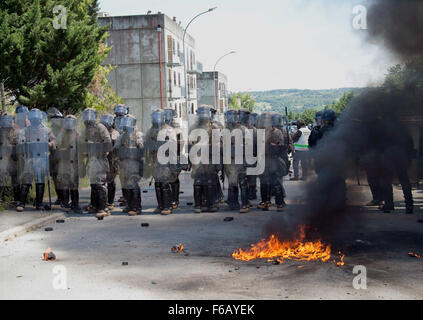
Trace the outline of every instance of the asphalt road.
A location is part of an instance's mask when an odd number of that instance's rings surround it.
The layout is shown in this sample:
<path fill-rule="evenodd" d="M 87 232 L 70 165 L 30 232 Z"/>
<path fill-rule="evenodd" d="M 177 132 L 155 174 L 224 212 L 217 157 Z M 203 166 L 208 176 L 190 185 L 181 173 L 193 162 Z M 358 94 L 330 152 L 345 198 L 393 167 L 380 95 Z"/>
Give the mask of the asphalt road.
<path fill-rule="evenodd" d="M 64 224 L 50 224 L 54 231 L 44 231 L 44 227 L 12 240 L 0 244 L 0 299 L 282 299 L 423 299 L 423 259 L 408 257 L 408 251 L 423 254 L 423 225 L 416 223 L 417 215 L 406 216 L 401 209 L 391 214 L 381 214 L 375 208 L 365 209 L 354 207 L 351 211 L 350 222 L 345 229 L 341 242 L 332 245 L 346 254 L 345 265 L 341 267 L 332 262 L 309 262 L 287 261 L 277 266 L 265 261 L 240 262 L 231 258 L 234 249 L 245 248 L 265 237 L 264 227 L 279 218 L 289 218 L 289 213 L 265 212 L 255 210 L 247 214 L 222 211 L 215 213 L 194 214 L 188 203 L 192 201 L 190 180 L 186 177 L 183 184 L 181 199 L 182 208 L 169 216 L 162 216 L 151 213 L 155 208 L 154 190 L 142 194 L 144 211 L 141 216 L 131 217 L 124 215 L 117 209 L 103 221 L 98 221 L 91 215 L 69 215 Z M 353 268 L 358 265 L 365 266 L 367 273 L 367 290 L 358 290 L 353 288 Z M 286 187 L 290 206 L 300 205 L 294 198 L 300 198 L 303 182 L 287 182 Z M 362 202 L 369 200 L 368 187 L 354 187 L 355 198 Z M 57 257 L 56 261 L 42 261 L 42 253 L 50 247 Z M 179 244 L 184 244 L 184 252 L 172 253 L 170 248 Z M 420 191 L 415 191 L 416 200 L 421 201 Z M 225 222 L 224 217 L 234 217 L 233 221 Z M 396 190 L 396 199 L 401 200 L 401 194 Z M 148 223 L 149 227 L 141 227 L 141 223 Z"/>

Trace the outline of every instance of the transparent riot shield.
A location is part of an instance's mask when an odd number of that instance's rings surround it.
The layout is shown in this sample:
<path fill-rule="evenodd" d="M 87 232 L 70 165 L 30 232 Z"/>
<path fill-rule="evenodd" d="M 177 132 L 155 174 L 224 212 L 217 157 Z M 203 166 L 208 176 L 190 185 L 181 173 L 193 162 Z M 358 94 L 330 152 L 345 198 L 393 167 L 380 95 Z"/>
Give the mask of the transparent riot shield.
<path fill-rule="evenodd" d="M 47 181 L 49 173 L 49 150 L 54 148 L 54 136 L 51 132 L 46 123 L 47 118 L 45 113 L 39 110 L 33 109 L 28 114 L 29 125 L 19 131 L 19 135 L 16 152 L 18 159 L 18 175 L 20 184 L 44 183 Z"/>
<path fill-rule="evenodd" d="M 112 141 L 109 133 L 106 127 L 98 121 L 97 111 L 90 109 L 84 110 L 78 120 L 79 122 L 80 133 L 78 141 L 78 152 L 79 178 L 88 177 L 91 185 L 102 185 L 106 183 L 107 175 L 110 170 L 109 163 L 107 157 L 112 150 Z"/>
<path fill-rule="evenodd" d="M 138 184 L 143 176 L 144 148 L 143 134 L 136 129 L 136 119 L 131 116 L 125 116 L 121 122 L 121 129 L 120 127 L 121 134 L 118 138 L 114 147 L 114 156 L 118 161 L 120 180 L 121 178 L 122 188 L 127 189 L 138 189 Z"/>
<path fill-rule="evenodd" d="M 61 125 L 56 137 L 56 147 L 52 153 L 52 156 L 54 156 L 56 172 L 56 185 L 59 190 L 77 190 L 79 186 L 79 143 L 78 122 L 76 117 L 68 116 L 66 118 L 56 119 Z"/>
<path fill-rule="evenodd" d="M 0 187 L 14 186 L 18 185 L 17 174 L 17 169 L 18 165 L 16 151 L 16 147 L 18 140 L 18 130 L 15 126 L 14 117 L 6 115 L 0 116 Z"/>

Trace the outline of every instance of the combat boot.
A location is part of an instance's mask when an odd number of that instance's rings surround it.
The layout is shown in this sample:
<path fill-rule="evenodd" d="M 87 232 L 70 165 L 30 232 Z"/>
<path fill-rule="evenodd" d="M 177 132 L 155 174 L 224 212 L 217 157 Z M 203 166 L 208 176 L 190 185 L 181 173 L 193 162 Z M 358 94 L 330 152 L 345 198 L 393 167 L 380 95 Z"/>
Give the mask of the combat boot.
<path fill-rule="evenodd" d="M 202 187 L 198 185 L 194 185 L 194 194 L 195 210 L 194 208 L 195 213 L 200 213 L 202 212 L 201 208 L 202 200 Z"/>
<path fill-rule="evenodd" d="M 62 205 L 63 192 L 64 191 L 60 189 L 56 189 L 57 198 L 55 202 L 54 201 L 54 205 L 60 205 L 58 206 Z"/>
<path fill-rule="evenodd" d="M 277 184 L 273 186 L 273 188 L 275 196 L 275 200 L 277 208 L 277 211 L 280 212 L 284 210 L 283 190 L 281 184 Z"/>
<path fill-rule="evenodd" d="M 178 178 L 176 181 L 171 184 L 172 196 L 172 207 L 175 211 L 179 206 L 179 200 L 180 186 L 180 182 Z"/>
<path fill-rule="evenodd" d="M 258 206 L 258 209 L 260 209 L 264 210 L 266 207 L 267 197 L 267 193 L 268 189 L 266 184 L 262 184 L 260 185 L 261 201 Z"/>
<path fill-rule="evenodd" d="M 18 185 L 13 187 L 13 195 L 15 204 L 18 204 L 19 203 L 20 195 L 20 191 L 21 193 L 20 188 L 21 190 L 20 185 Z"/>
<path fill-rule="evenodd" d="M 20 188 L 20 200 L 18 204 L 17 205 L 17 210 L 18 212 L 22 212 L 24 211 L 27 198 L 31 185 L 23 184 Z"/>
<path fill-rule="evenodd" d="M 130 216 L 134 216 L 138 214 L 141 210 L 141 197 L 140 190 L 134 189 L 130 189 L 128 193 L 129 198 L 128 201 L 128 206 L 129 210 L 128 213 Z"/>
<path fill-rule="evenodd" d="M 43 204 L 43 199 L 44 195 L 45 185 L 44 183 L 40 183 L 35 185 L 36 189 L 36 193 L 35 206 L 36 210 L 42 210 L 44 209 Z"/>
<path fill-rule="evenodd" d="M 414 205 L 406 205 L 406 214 L 413 214 L 414 212 Z"/>
<path fill-rule="evenodd" d="M 250 205 L 248 199 L 248 186 L 246 185 L 242 186 L 241 187 L 241 201 L 242 205 L 241 206 L 240 213 L 248 213 Z"/>
<path fill-rule="evenodd" d="M 75 190 L 70 190 L 71 204 L 71 211 L 75 213 L 82 213 L 82 211 L 80 207 L 79 206 L 79 192 L 76 188 Z"/>
<path fill-rule="evenodd" d="M 163 209 L 163 194 L 161 186 L 161 184 L 157 183 L 155 183 L 155 190 L 157 203 L 157 207 L 154 212 L 155 213 L 161 213 L 161 212 Z"/>
<path fill-rule="evenodd" d="M 109 210 L 113 210 L 114 206 L 114 202 L 116 190 L 116 186 L 115 182 L 112 182 L 107 184 L 107 198 L 108 198 L 107 202 L 107 206 Z"/>
<path fill-rule="evenodd" d="M 162 186 L 163 204 L 163 208 L 161 212 L 161 215 L 170 215 L 172 212 L 172 191 L 170 187 L 170 184 L 163 184 Z"/>
<path fill-rule="evenodd" d="M 70 208 L 69 201 L 70 193 L 69 189 L 65 189 L 67 190 L 62 190 L 62 202 L 61 207 L 65 209 L 69 209 Z"/>
<path fill-rule="evenodd" d="M 207 188 L 207 211 L 210 212 L 216 212 L 218 211 L 217 202 L 216 204 L 217 189 L 216 191 L 217 187 L 214 185 L 208 185 Z"/>
<path fill-rule="evenodd" d="M 232 190 L 231 193 L 231 197 L 232 197 L 229 203 L 228 204 L 231 211 L 235 211 L 240 210 L 241 207 L 240 206 L 238 198 L 239 198 L 239 191 L 238 186 L 233 186 L 228 188 Z"/>

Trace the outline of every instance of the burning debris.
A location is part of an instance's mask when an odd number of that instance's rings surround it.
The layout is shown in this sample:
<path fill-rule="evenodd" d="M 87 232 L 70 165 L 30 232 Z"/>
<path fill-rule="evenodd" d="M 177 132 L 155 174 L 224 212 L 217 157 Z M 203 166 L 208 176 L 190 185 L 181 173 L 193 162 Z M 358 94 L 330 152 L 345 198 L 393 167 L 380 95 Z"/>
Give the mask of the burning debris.
<path fill-rule="evenodd" d="M 328 261 L 331 257 L 331 245 L 326 245 L 319 240 L 317 241 L 306 241 L 306 226 L 300 226 L 296 238 L 291 241 L 280 241 L 275 235 L 271 235 L 269 240 L 263 239 L 257 244 L 251 245 L 251 248 L 245 251 L 241 249 L 233 251 L 232 257 L 237 260 L 245 261 L 249 261 L 257 259 L 270 259 L 266 261 L 276 264 L 282 263 L 286 260 L 305 261 L 316 261 L 320 260 L 324 262 Z M 344 265 L 343 259 L 343 255 L 337 265 Z"/>
<path fill-rule="evenodd" d="M 56 256 L 52 251 L 50 248 L 47 248 L 43 255 L 43 260 L 46 261 L 52 261 L 56 260 Z"/>
<path fill-rule="evenodd" d="M 176 253 L 180 253 L 184 252 L 183 248 L 185 247 L 181 244 L 177 245 L 179 246 L 174 246 L 171 248 L 171 252 Z"/>
<path fill-rule="evenodd" d="M 409 256 L 413 258 L 418 258 L 419 259 L 422 257 L 420 255 L 412 252 L 409 252 L 408 255 Z"/>

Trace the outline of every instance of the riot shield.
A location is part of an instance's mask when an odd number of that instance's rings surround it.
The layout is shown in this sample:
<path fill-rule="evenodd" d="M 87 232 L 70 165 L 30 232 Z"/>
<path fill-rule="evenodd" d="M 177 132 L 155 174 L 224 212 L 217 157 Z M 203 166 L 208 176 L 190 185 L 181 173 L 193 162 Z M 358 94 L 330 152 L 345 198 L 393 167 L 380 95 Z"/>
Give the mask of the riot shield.
<path fill-rule="evenodd" d="M 16 147 L 18 140 L 18 131 L 15 127 L 14 119 L 12 116 L 4 115 L 0 117 L 0 187 L 15 186 L 18 184 L 17 177 L 17 162 Z"/>
<path fill-rule="evenodd" d="M 61 190 L 76 190 L 79 186 L 79 140 L 78 125 L 76 117 L 68 116 L 62 119 L 57 119 L 61 125 L 56 137 L 56 146 L 52 154 L 55 160 L 57 187 Z"/>
<path fill-rule="evenodd" d="M 51 135 L 48 128 L 45 124 L 41 123 L 38 125 L 31 125 L 22 129 L 19 133 L 19 138 L 17 146 L 18 168 L 19 184 L 45 183 L 48 177 L 49 171 L 49 143 L 51 143 Z"/>
<path fill-rule="evenodd" d="M 91 109 L 86 109 L 79 118 L 80 134 L 78 140 L 78 153 L 79 177 L 82 178 L 88 176 L 91 184 L 95 184 L 97 185 L 106 183 L 108 174 L 110 170 L 109 163 L 107 157 L 112 150 L 112 142 L 109 132 L 105 126 L 97 121 L 97 114 L 95 110 Z"/>

